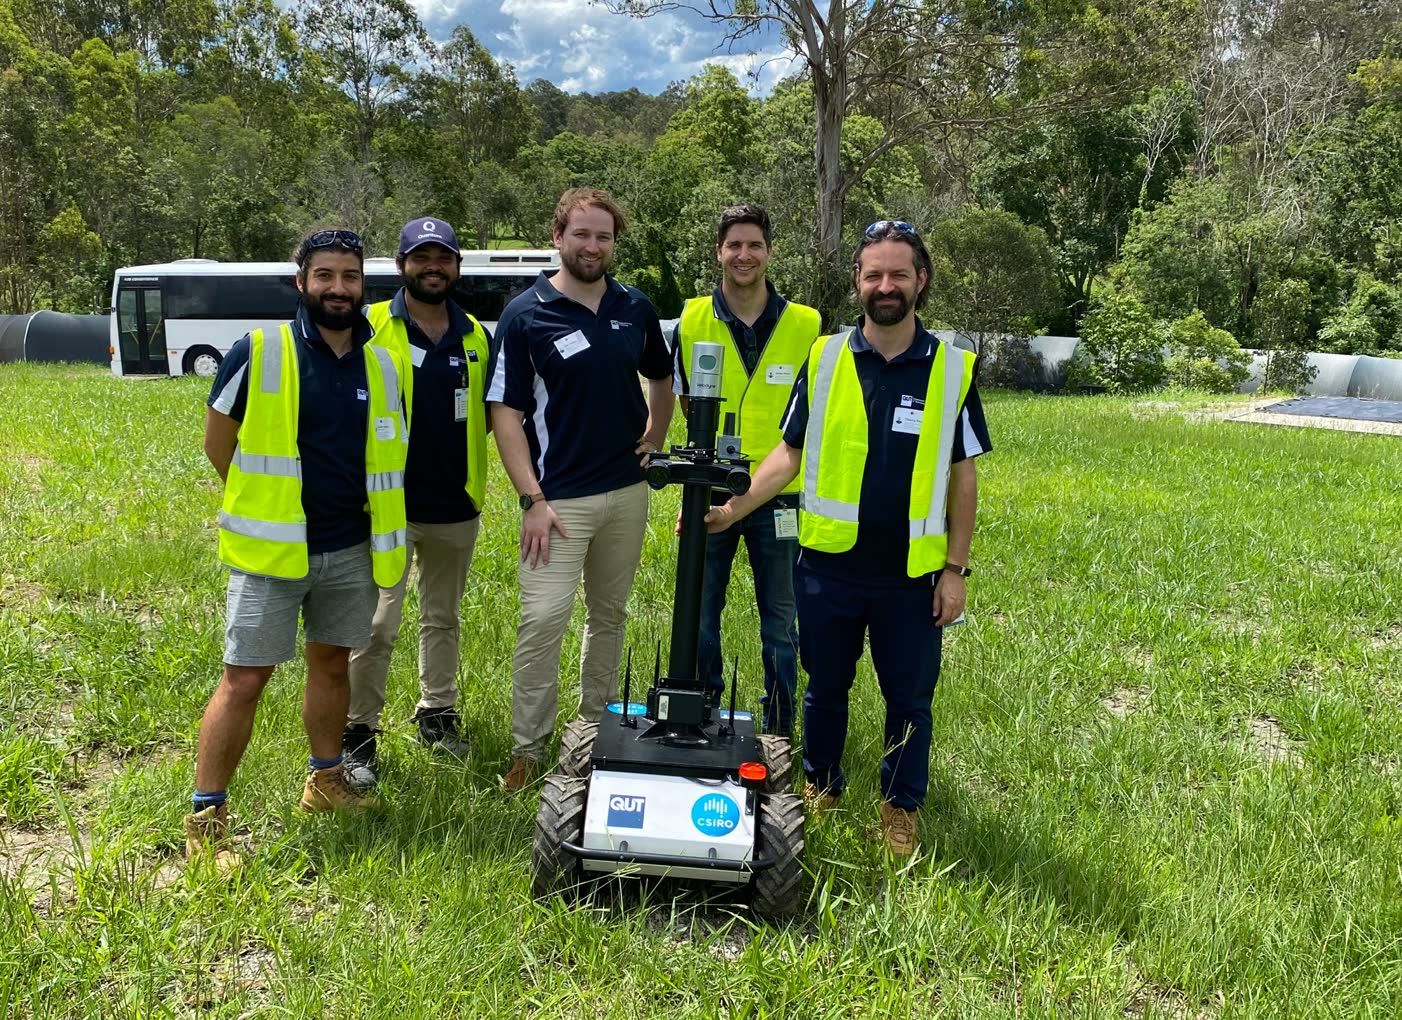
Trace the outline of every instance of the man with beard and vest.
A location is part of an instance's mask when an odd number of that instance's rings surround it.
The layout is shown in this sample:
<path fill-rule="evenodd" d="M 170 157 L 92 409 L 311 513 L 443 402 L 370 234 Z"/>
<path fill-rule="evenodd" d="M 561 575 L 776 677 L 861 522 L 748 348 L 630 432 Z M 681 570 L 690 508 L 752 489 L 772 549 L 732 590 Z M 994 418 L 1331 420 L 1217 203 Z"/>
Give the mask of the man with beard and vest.
<path fill-rule="evenodd" d="M 562 266 L 552 274 L 542 273 L 533 288 L 510 302 L 499 321 L 488 397 L 498 449 L 523 511 L 518 572 L 521 613 L 513 662 L 512 761 L 502 781 L 509 795 L 521 791 L 537 772 L 557 718 L 560 649 L 582 577 L 586 612 L 581 658 L 579 715 L 598 720 L 616 686 L 626 621 L 626 604 L 639 563 L 647 523 L 648 495 L 643 466 L 664 444 L 673 408 L 671 355 L 653 305 L 641 292 L 608 276 L 617 237 L 625 229 L 622 211 L 606 191 L 576 187 L 562 194 L 553 216 L 553 238 Z M 638 376 L 647 379 L 646 397 Z"/>
<path fill-rule="evenodd" d="M 469 747 L 456 706 L 460 648 L 460 608 L 477 536 L 486 485 L 487 414 L 484 401 L 490 335 L 450 297 L 460 275 L 461 255 L 454 229 L 442 219 L 426 217 L 409 221 L 401 231 L 396 262 L 404 284 L 394 299 L 369 306 L 365 312 L 375 332 L 372 343 L 393 351 L 413 368 L 404 385 L 412 429 L 404 481 L 408 528 L 408 559 L 416 563 L 419 606 L 419 697 L 415 714 L 420 741 L 430 748 L 464 759 Z M 376 735 L 385 701 L 390 660 L 401 622 L 408 572 L 397 586 L 381 591 L 370 642 L 350 656 L 351 703 L 343 740 L 348 779 L 361 790 L 376 783 Z"/>
<path fill-rule="evenodd" d="M 930 277 L 930 256 L 914 228 L 902 221 L 879 221 L 866 229 L 853 258 L 853 284 L 865 314 L 850 333 L 818 338 L 800 372 L 782 421 L 783 440 L 756 471 L 750 491 L 711 511 L 707 519 L 712 530 L 723 530 L 771 498 L 797 476 L 800 486 L 799 558 L 795 578 L 802 664 L 810 677 L 803 704 L 803 761 L 809 802 L 819 808 L 835 805 L 846 784 L 841 762 L 847 732 L 849 695 L 866 640 L 886 708 L 880 779 L 880 834 L 886 849 L 901 856 L 915 852 L 917 811 L 926 796 L 932 723 L 931 702 L 939 673 L 942 630 L 963 616 L 976 504 L 975 458 L 991 448 L 973 377 L 974 355 L 932 336 L 914 314 L 926 298 Z"/>
<path fill-rule="evenodd" d="M 225 486 L 219 526 L 219 557 L 230 569 L 223 673 L 200 724 L 192 813 L 185 817 L 187 857 L 212 851 L 221 870 L 238 862 L 227 844 L 226 788 L 249 742 L 257 704 L 277 665 L 296 657 L 298 616 L 304 622 L 307 675 L 301 712 L 311 751 L 300 806 L 305 811 L 361 810 L 379 805 L 348 785 L 342 763 L 341 737 L 349 700 L 348 660 L 351 649 L 368 643 L 379 589 L 398 586 L 406 568 L 406 528 L 403 483 L 408 434 L 401 391 L 408 370 L 392 352 L 370 344 L 372 329 L 360 310 L 363 291 L 363 245 L 356 233 L 322 229 L 302 240 L 293 255 L 301 300 L 295 319 L 274 330 L 256 330 L 236 343 L 222 363 L 209 398 L 204 448 Z"/>
<path fill-rule="evenodd" d="M 717 231 L 716 254 L 723 280 L 711 295 L 687 300 L 676 333 L 675 389 L 686 402 L 686 374 L 697 341 L 723 345 L 722 421 L 735 421 L 729 438 L 738 439 L 740 450 L 758 465 L 782 439 L 779 423 L 798 371 L 821 327 L 817 310 L 783 299 L 765 277 L 772 252 L 772 228 L 768 212 L 755 204 L 740 204 L 723 211 Z M 792 571 L 798 554 L 797 479 L 733 528 L 708 536 L 698 648 L 698 674 L 718 696 L 724 687 L 721 621 L 734 558 L 743 537 L 754 581 L 764 674 L 763 729 L 790 737 L 794 717 L 799 653 Z"/>

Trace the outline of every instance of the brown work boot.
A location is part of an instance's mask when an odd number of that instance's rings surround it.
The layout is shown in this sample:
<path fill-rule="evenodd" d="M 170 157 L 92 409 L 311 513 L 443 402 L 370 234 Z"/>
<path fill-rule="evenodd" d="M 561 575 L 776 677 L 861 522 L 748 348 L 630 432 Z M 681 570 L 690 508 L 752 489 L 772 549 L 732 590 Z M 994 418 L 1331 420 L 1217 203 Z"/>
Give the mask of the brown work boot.
<path fill-rule="evenodd" d="M 537 764 L 532 758 L 517 755 L 513 757 L 510 767 L 503 777 L 503 785 L 505 793 L 510 796 L 519 793 L 534 781 L 537 768 Z"/>
<path fill-rule="evenodd" d="M 836 808 L 839 796 L 820 789 L 813 782 L 809 781 L 804 784 L 803 797 L 806 806 L 810 812 L 821 812 Z"/>
<path fill-rule="evenodd" d="M 883 845 L 895 856 L 909 856 L 915 851 L 917 839 L 917 812 L 898 807 L 888 802 L 883 802 L 880 807 L 880 832 Z"/>
<path fill-rule="evenodd" d="M 343 765 L 339 764 L 330 768 L 313 770 L 308 773 L 300 803 L 302 810 L 315 813 L 333 811 L 344 811 L 355 812 L 378 809 L 381 803 L 376 796 L 358 791 L 348 782 Z"/>
<path fill-rule="evenodd" d="M 237 868 L 241 862 L 238 852 L 228 846 L 228 812 L 225 803 L 208 807 L 198 812 L 186 814 L 183 821 L 186 840 L 185 853 L 187 861 L 192 862 L 203 859 L 211 860 L 219 874 L 225 875 Z"/>

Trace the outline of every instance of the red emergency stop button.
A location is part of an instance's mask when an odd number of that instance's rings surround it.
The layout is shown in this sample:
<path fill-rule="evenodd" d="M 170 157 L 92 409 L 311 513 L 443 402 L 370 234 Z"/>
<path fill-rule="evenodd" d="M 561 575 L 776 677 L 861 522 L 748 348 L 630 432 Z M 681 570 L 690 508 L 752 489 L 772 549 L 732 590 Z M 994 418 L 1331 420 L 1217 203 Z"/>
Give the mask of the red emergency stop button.
<path fill-rule="evenodd" d="M 761 783 L 767 779 L 768 771 L 765 764 L 758 762 L 747 762 L 740 765 L 739 774 L 742 780 L 749 782 Z"/>

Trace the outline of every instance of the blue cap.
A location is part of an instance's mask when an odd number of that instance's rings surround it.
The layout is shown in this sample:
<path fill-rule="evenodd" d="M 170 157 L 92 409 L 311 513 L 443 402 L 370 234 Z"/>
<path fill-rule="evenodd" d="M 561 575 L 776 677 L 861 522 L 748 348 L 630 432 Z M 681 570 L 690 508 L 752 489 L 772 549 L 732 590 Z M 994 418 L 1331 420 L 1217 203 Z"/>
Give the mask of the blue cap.
<path fill-rule="evenodd" d="M 402 256 L 425 244 L 432 243 L 441 245 L 455 252 L 460 251 L 455 232 L 450 224 L 443 220 L 427 217 L 413 220 L 405 224 L 401 231 L 398 250 L 398 254 Z"/>

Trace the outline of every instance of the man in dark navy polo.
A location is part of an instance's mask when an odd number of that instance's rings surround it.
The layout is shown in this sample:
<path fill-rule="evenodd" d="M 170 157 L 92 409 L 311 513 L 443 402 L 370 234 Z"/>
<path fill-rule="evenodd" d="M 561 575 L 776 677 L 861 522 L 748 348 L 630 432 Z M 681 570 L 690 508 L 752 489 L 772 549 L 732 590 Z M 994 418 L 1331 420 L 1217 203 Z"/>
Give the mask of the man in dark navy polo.
<path fill-rule="evenodd" d="M 484 401 L 490 334 L 450 296 L 460 276 L 461 254 L 453 226 L 435 217 L 419 217 L 404 225 L 396 260 L 404 285 L 393 299 L 369 307 L 366 314 L 375 330 L 374 343 L 398 352 L 412 368 L 410 441 L 405 477 L 409 561 L 416 564 L 419 605 L 419 697 L 415 714 L 420 740 L 428 747 L 462 759 L 469 749 L 456 704 L 458 691 L 460 608 L 478 532 L 480 508 L 485 494 L 487 414 Z M 362 790 L 376 782 L 376 741 L 393 650 L 401 623 L 408 572 L 397 587 L 381 591 L 370 644 L 353 652 L 350 661 L 351 705 L 343 740 L 348 779 Z"/>
<path fill-rule="evenodd" d="M 274 457 L 251 455 L 239 459 L 238 474 L 253 481 L 288 474 L 299 478 L 307 573 L 298 579 L 253 566 L 231 569 L 227 595 L 227 617 L 223 675 L 205 711 L 200 728 L 192 812 L 184 818 L 188 856 L 212 848 L 221 866 L 237 862 L 223 842 L 227 835 L 226 789 L 250 739 L 257 704 L 277 665 L 296 657 L 298 617 L 304 622 L 307 675 L 302 714 L 311 747 L 308 776 L 301 804 L 306 810 L 355 809 L 377 805 L 348 786 L 342 765 L 341 740 L 349 693 L 346 663 L 351 649 L 368 641 L 377 594 L 371 551 L 371 516 L 367 509 L 367 438 L 373 401 L 367 366 L 382 363 L 367 347 L 373 331 L 360 310 L 363 287 L 363 246 L 351 231 L 322 230 L 304 239 L 293 254 L 301 300 L 290 329 L 295 348 L 296 382 L 288 387 L 267 355 L 283 349 L 263 337 L 261 370 L 251 371 L 252 337 L 242 337 L 222 362 L 209 398 L 204 445 L 206 454 L 227 487 L 249 421 L 250 387 L 260 404 L 290 391 L 296 394 L 296 468 L 282 473 Z M 271 537 L 278 537 L 278 525 L 264 525 Z"/>
<path fill-rule="evenodd" d="M 626 603 L 640 559 L 649 505 L 642 467 L 664 443 L 673 408 L 671 359 L 654 307 L 640 292 L 607 276 L 616 238 L 625 227 L 622 212 L 606 191 L 579 188 L 565 192 L 554 211 L 553 238 L 562 266 L 509 304 L 500 318 L 488 395 L 497 445 L 523 510 L 519 578 L 521 615 L 513 664 L 512 763 L 503 780 L 508 794 L 523 789 L 538 769 L 557 713 L 560 649 L 582 575 L 587 613 L 582 647 L 580 717 L 599 719 L 615 686 L 626 621 Z M 647 378 L 646 399 L 638 377 Z"/>
<path fill-rule="evenodd" d="M 797 379 L 783 422 L 783 441 L 757 470 L 750 490 L 707 515 L 712 530 L 724 529 L 778 492 L 794 476 L 801 477 L 800 553 L 795 576 L 802 663 L 810 678 L 804 701 L 804 763 L 809 801 L 820 807 L 834 804 L 846 785 L 841 763 L 847 733 L 849 691 L 867 638 L 886 710 L 880 779 L 882 840 L 891 853 L 911 854 L 916 845 L 916 812 L 927 794 L 932 702 L 940 667 L 942 628 L 962 618 L 976 503 L 975 458 L 991 448 L 978 395 L 972 383 L 973 355 L 937 340 L 914 315 L 929 287 L 930 259 L 914 228 L 901 221 L 881 221 L 868 228 L 854 256 L 853 283 L 865 313 L 850 334 L 819 338 Z"/>

